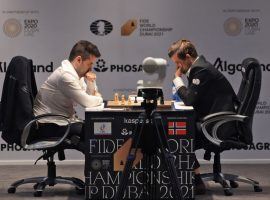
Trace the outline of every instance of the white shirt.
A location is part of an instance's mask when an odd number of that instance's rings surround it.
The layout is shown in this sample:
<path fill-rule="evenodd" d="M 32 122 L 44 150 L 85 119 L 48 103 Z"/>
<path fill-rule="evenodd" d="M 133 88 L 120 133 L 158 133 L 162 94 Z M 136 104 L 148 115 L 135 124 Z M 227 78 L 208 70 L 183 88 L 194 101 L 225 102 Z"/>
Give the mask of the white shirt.
<path fill-rule="evenodd" d="M 63 60 L 61 66 L 59 67 L 52 73 L 41 87 L 36 97 L 34 104 L 34 115 L 48 114 L 48 113 L 64 115 L 68 117 L 72 120 L 76 120 L 74 105 L 77 103 L 84 107 L 91 107 L 100 105 L 103 101 L 102 97 L 90 95 L 94 87 L 93 84 L 85 83 L 84 78 L 80 78 L 72 65 L 68 60 Z M 55 123 L 59 125 L 65 125 L 62 120 L 60 120 L 55 118 L 52 122 L 52 117 L 51 119 L 39 121 L 44 122 Z"/>
<path fill-rule="evenodd" d="M 173 81 L 174 85 L 175 85 L 176 91 L 180 88 L 180 87 L 185 86 L 185 85 L 182 78 L 180 77 L 175 77 Z M 192 67 L 192 65 L 187 72 L 186 74 L 188 78 L 189 77 L 190 71 Z M 197 57 L 192 64 L 193 64 L 198 60 L 199 56 L 197 56 Z"/>

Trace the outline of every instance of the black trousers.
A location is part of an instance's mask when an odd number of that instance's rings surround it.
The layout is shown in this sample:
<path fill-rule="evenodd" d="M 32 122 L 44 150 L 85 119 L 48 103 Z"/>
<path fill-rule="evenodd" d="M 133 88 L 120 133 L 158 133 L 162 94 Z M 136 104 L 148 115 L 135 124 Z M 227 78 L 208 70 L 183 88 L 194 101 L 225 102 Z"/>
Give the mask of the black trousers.
<path fill-rule="evenodd" d="M 207 140 L 203 134 L 200 129 L 201 128 L 196 126 L 195 129 L 195 143 L 194 148 L 195 146 L 195 151 L 199 149 L 202 149 L 203 148 L 203 144 L 204 146 L 207 142 Z M 200 167 L 200 165 L 196 157 L 196 154 L 195 156 L 195 160 L 194 169 L 196 169 Z"/>
<path fill-rule="evenodd" d="M 209 141 L 207 140 L 202 131 L 200 125 L 200 123 L 197 123 L 195 129 L 196 129 L 195 136 L 195 150 L 202 149 L 206 149 L 211 151 L 213 152 L 219 151 L 223 150 L 214 145 Z M 218 133 L 218 137 L 222 140 L 237 140 L 238 133 L 237 130 L 235 122 L 230 122 L 225 124 L 219 129 Z M 196 157 L 194 168 L 195 169 L 201 166 L 200 165 Z M 210 133 L 212 133 L 211 132 L 213 125 L 211 125 L 207 128 Z"/>
<path fill-rule="evenodd" d="M 45 138 L 62 137 L 67 129 L 67 126 L 60 126 L 56 124 L 52 123 L 39 123 L 37 128 L 35 131 L 31 131 L 32 133 L 30 137 L 28 138 L 32 141 L 39 140 L 41 140 Z M 85 149 L 84 138 L 84 123 L 80 122 L 75 122 L 77 123 L 71 123 L 70 129 L 69 133 L 67 137 L 69 139 L 71 139 L 72 146 L 70 147 L 76 149 L 84 153 Z M 77 137 L 72 137 L 74 136 L 79 136 Z"/>
<path fill-rule="evenodd" d="M 58 137 L 62 137 L 64 134 L 67 128 L 67 126 L 62 126 L 52 123 L 40 123 L 38 126 L 38 138 Z M 74 123 L 71 123 L 70 129 L 69 133 L 68 138 L 70 138 L 74 135 L 75 135 L 79 136 L 84 142 L 84 123 L 78 122 Z"/>

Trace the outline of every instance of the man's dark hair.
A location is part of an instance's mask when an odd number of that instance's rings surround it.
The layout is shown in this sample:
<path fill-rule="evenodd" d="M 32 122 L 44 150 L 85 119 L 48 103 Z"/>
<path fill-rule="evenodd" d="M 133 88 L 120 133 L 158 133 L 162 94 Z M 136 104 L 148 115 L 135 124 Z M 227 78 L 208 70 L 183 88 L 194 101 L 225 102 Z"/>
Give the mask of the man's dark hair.
<path fill-rule="evenodd" d="M 168 56 L 171 58 L 176 52 L 179 59 L 185 59 L 187 53 L 188 54 L 195 59 L 198 55 L 195 47 L 190 41 L 185 39 L 182 39 L 177 41 L 172 44 L 168 51 Z"/>
<path fill-rule="evenodd" d="M 83 60 L 89 58 L 90 54 L 93 55 L 98 58 L 98 57 L 102 56 L 101 55 L 96 45 L 95 45 L 90 42 L 85 40 L 80 40 L 82 41 L 77 42 L 73 47 L 70 53 L 69 57 L 69 61 L 73 61 L 75 57 L 80 56 L 81 56 Z"/>

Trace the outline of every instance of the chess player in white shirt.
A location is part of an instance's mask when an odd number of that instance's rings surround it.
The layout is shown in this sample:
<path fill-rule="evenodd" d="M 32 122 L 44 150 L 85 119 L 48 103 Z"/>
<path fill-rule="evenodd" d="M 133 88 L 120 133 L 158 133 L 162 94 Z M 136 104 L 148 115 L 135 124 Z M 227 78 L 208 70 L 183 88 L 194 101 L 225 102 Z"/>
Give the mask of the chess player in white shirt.
<path fill-rule="evenodd" d="M 63 60 L 60 67 L 59 67 L 52 73 L 41 87 L 36 97 L 34 104 L 34 115 L 49 114 L 47 113 L 60 114 L 66 116 L 71 120 L 72 124 L 70 134 L 70 138 L 74 135 L 79 135 L 79 137 L 83 139 L 83 122 L 77 118 L 74 105 L 78 104 L 84 107 L 93 107 L 102 104 L 103 100 L 100 93 L 99 94 L 95 83 L 96 79 L 96 75 L 92 72 L 92 67 L 98 57 L 100 57 L 100 53 L 98 49 L 95 45 L 88 41 L 81 40 L 74 45 L 72 49 L 68 60 Z M 58 136 L 62 134 L 66 124 L 61 120 L 55 118 L 55 119 L 44 120 L 40 122 L 41 126 L 40 137 L 53 136 Z M 46 125 L 43 123 L 46 122 Z"/>

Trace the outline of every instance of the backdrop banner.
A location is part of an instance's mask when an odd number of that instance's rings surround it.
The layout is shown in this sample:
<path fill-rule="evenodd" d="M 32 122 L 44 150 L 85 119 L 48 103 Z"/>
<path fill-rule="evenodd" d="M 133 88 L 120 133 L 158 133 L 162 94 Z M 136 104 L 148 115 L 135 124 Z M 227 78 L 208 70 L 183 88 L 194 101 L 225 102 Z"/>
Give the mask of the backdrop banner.
<path fill-rule="evenodd" d="M 102 55 L 97 61 L 93 68 L 97 76 L 97 83 L 99 90 L 103 95 L 104 99 L 109 100 L 113 99 L 114 93 L 129 95 L 136 92 L 137 81 L 147 76 L 142 71 L 141 62 L 147 56 L 164 58 L 168 61 L 167 74 L 163 87 L 166 101 L 171 98 L 172 90 L 172 79 L 174 75 L 175 67 L 167 55 L 167 51 L 171 43 L 181 38 L 190 39 L 196 46 L 199 54 L 204 56 L 219 70 L 228 78 L 237 93 L 241 79 L 240 64 L 244 58 L 253 57 L 260 61 L 262 72 L 262 88 L 253 123 L 254 143 L 246 150 L 238 150 L 228 151 L 222 155 L 223 159 L 270 159 L 270 136 L 268 129 L 270 110 L 270 94 L 267 88 L 270 84 L 270 63 L 269 50 L 270 42 L 269 38 L 270 32 L 269 20 L 270 16 L 268 0 L 240 0 L 236 1 L 232 0 L 200 0 L 200 7 L 197 0 L 172 0 L 168 1 L 160 0 L 116 0 L 112 1 L 102 0 L 81 0 L 77 2 L 70 0 L 49 0 L 45 1 L 39 0 L 0 0 L 0 22 L 1 26 L 0 37 L 0 95 L 2 91 L 2 87 L 7 67 L 13 56 L 20 55 L 33 59 L 37 86 L 39 87 L 53 71 L 60 65 L 62 60 L 67 59 L 72 46 L 79 40 L 89 40 L 98 46 Z M 25 152 L 18 146 L 8 145 L 0 138 L 0 160 L 31 160 L 37 157 L 37 152 Z M 83 156 L 75 151 L 70 151 L 67 155 L 68 159 L 82 160 Z M 84 109 L 77 105 L 79 117 L 84 118 Z"/>

